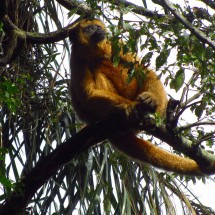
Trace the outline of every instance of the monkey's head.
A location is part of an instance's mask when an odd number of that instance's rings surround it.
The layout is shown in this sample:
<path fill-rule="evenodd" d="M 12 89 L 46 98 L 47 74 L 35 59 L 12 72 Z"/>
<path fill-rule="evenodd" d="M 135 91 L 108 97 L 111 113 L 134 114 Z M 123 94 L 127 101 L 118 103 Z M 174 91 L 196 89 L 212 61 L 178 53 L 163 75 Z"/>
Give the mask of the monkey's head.
<path fill-rule="evenodd" d="M 106 28 L 103 22 L 98 19 L 89 20 L 85 19 L 83 19 L 75 25 L 70 33 L 69 37 L 71 42 L 73 43 L 77 43 L 83 45 L 90 45 L 90 46 L 99 44 L 102 41 L 106 39 Z"/>

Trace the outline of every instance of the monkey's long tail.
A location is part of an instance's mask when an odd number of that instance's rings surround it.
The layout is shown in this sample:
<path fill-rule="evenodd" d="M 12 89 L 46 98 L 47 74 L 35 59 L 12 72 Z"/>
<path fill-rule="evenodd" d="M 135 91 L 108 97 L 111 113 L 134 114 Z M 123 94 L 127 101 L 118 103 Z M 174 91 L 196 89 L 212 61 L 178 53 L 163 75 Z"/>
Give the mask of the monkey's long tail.
<path fill-rule="evenodd" d="M 187 158 L 181 157 L 179 156 L 166 151 L 156 146 L 150 142 L 144 140 L 139 138 L 134 134 L 132 133 L 128 133 L 130 134 L 118 134 L 111 137 L 110 140 L 113 145 L 121 151 L 133 159 L 136 160 L 148 163 L 156 167 L 169 171 L 187 175 L 193 175 L 197 176 L 200 175 L 204 175 L 199 166 L 195 161 Z"/>

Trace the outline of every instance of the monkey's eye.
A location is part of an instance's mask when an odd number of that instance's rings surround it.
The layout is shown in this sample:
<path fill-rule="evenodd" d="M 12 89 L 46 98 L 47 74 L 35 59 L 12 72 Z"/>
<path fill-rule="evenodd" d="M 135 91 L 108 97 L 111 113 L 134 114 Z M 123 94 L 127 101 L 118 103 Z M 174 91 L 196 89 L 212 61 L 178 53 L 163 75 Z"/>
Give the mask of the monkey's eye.
<path fill-rule="evenodd" d="M 87 25 L 86 30 L 94 30 L 96 28 L 92 25 L 88 26 Z"/>
<path fill-rule="evenodd" d="M 98 25 L 96 25 L 96 29 L 98 30 L 102 29 L 102 27 Z"/>
<path fill-rule="evenodd" d="M 102 29 L 102 27 L 98 25 L 90 25 L 86 26 L 83 30 L 85 33 L 89 34 L 93 34 L 94 32 Z"/>
<path fill-rule="evenodd" d="M 86 26 L 83 30 L 86 32 L 91 32 L 96 30 L 94 29 L 96 29 L 94 25 L 90 25 Z"/>

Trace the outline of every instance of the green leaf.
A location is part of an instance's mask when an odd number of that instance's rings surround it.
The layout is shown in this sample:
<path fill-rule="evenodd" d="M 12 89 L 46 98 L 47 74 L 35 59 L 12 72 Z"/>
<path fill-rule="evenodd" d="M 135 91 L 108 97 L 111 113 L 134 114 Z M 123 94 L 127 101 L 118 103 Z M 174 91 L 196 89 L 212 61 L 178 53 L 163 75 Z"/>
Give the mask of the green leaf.
<path fill-rule="evenodd" d="M 0 22 L 0 32 L 3 32 L 3 26 L 4 26 L 3 22 Z"/>
<path fill-rule="evenodd" d="M 69 18 L 75 14 L 78 10 L 78 8 L 73 8 L 75 9 L 70 10 L 68 14 L 68 18 Z"/>
<path fill-rule="evenodd" d="M 143 56 L 141 63 L 143 65 L 148 65 L 149 64 L 151 59 L 153 55 L 153 52 L 149 52 Z"/>
<path fill-rule="evenodd" d="M 7 189 L 11 189 L 13 186 L 11 181 L 4 176 L 5 175 L 0 174 L 0 184 L 2 184 L 4 188 L 5 187 Z"/>
<path fill-rule="evenodd" d="M 163 50 L 160 54 L 156 59 L 156 68 L 157 70 L 161 68 L 160 67 L 164 65 L 167 61 L 167 59 L 170 53 L 170 49 L 166 49 L 168 50 Z"/>
<path fill-rule="evenodd" d="M 206 108 L 206 104 L 208 103 L 202 101 L 200 105 L 195 108 L 195 115 L 199 118 L 197 119 L 201 118 L 201 117 L 203 113 Z"/>
<path fill-rule="evenodd" d="M 114 56 L 113 59 L 113 63 L 114 67 L 117 67 L 119 63 L 120 59 L 120 57 L 118 56 Z"/>
<path fill-rule="evenodd" d="M 176 92 L 181 88 L 184 82 L 185 76 L 184 69 L 179 69 L 176 74 L 174 79 L 170 82 L 170 86 L 171 88 L 176 90 Z"/>

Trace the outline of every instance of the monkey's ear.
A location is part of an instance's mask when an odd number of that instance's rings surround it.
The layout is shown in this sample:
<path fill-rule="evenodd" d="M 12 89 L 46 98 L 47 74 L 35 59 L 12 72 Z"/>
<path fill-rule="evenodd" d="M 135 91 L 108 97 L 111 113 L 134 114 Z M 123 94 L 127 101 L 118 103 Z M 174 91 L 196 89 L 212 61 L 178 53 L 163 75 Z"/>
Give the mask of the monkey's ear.
<path fill-rule="evenodd" d="M 77 41 L 77 28 L 75 27 L 76 28 L 72 28 L 69 33 L 69 38 L 72 44 L 74 41 Z"/>
<path fill-rule="evenodd" d="M 78 37 L 79 28 L 80 26 L 79 19 L 75 21 L 72 26 L 70 30 L 69 31 L 69 38 L 71 42 L 72 43 L 76 41 L 77 41 Z"/>

